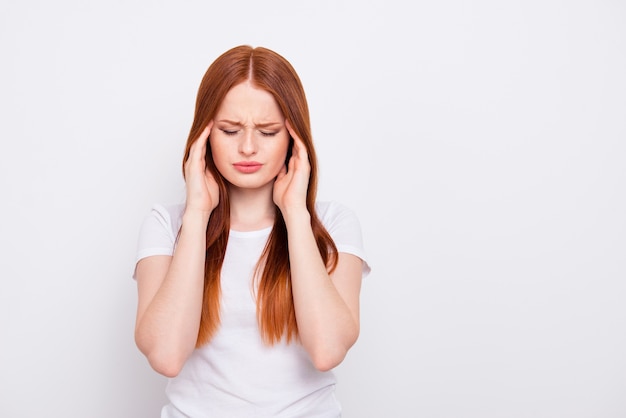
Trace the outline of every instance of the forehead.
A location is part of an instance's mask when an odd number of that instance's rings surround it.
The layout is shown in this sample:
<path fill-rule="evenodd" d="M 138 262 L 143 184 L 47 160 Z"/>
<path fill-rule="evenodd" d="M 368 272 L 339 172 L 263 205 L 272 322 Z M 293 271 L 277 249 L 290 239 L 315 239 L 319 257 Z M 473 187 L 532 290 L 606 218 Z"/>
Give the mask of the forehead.
<path fill-rule="evenodd" d="M 217 113 L 217 118 L 227 118 L 242 121 L 253 119 L 256 121 L 271 119 L 279 119 L 283 117 L 282 113 L 274 97 L 268 92 L 255 86 L 250 81 L 248 81 L 235 85 L 226 95 Z"/>

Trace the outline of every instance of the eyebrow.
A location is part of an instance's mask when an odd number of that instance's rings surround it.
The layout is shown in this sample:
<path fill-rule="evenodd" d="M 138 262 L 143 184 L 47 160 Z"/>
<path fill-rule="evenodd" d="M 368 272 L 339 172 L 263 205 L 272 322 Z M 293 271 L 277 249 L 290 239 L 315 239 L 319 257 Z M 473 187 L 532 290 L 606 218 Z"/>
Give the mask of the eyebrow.
<path fill-rule="evenodd" d="M 264 128 L 273 127 L 277 125 L 281 125 L 281 123 L 279 122 L 266 122 L 268 123 L 263 123 L 255 124 L 256 129 L 257 128 Z M 236 126 L 242 126 L 244 125 L 240 122 L 233 121 L 225 119 L 222 119 L 217 122 L 224 123 L 225 123 Z"/>

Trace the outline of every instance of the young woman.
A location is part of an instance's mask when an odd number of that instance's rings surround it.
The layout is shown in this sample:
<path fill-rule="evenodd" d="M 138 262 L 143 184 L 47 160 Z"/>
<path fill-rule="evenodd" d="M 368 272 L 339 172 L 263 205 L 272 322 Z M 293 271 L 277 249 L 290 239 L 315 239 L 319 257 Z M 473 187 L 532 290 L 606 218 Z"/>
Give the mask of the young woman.
<path fill-rule="evenodd" d="M 353 212 L 335 202 L 316 202 L 317 167 L 305 94 L 297 73 L 283 57 L 269 49 L 240 46 L 224 52 L 208 69 L 199 88 L 194 118 L 182 161 L 187 194 L 184 204 L 167 206 L 155 205 L 143 223 L 140 233 L 135 277 L 139 288 L 135 338 L 137 345 L 156 371 L 170 378 L 167 389 L 169 403 L 162 409 L 162 417 L 339 417 L 342 411 L 334 396 L 335 379 L 331 370 L 342 361 L 359 335 L 359 296 L 362 277 L 369 272 L 363 247 L 359 223 Z"/>

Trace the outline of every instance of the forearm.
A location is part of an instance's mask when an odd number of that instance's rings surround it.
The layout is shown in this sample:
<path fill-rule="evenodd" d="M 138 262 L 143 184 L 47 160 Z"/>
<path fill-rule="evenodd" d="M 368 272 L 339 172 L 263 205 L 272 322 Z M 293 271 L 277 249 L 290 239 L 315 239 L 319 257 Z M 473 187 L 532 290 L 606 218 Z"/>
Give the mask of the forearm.
<path fill-rule="evenodd" d="M 300 339 L 318 369 L 328 370 L 339 364 L 359 336 L 358 313 L 352 312 L 333 282 L 322 259 L 310 225 L 310 215 L 304 211 L 285 217 L 288 233 L 293 296 Z"/>
<path fill-rule="evenodd" d="M 177 245 L 169 266 L 159 288 L 137 322 L 136 337 L 137 345 L 147 357 L 154 368 L 161 373 L 167 375 L 176 375 L 195 347 L 200 321 L 202 307 L 205 261 L 207 215 L 199 213 L 185 213 Z"/>

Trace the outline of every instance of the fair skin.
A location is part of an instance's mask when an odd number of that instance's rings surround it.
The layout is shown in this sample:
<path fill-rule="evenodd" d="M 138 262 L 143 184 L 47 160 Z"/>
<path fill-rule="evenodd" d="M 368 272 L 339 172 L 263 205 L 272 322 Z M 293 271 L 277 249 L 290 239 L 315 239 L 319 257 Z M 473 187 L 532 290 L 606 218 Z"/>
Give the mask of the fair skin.
<path fill-rule="evenodd" d="M 359 300 L 362 260 L 355 256 L 340 252 L 336 270 L 329 275 L 318 250 L 310 224 L 310 215 L 306 207 L 306 198 L 310 169 L 306 148 L 285 119 L 273 97 L 268 92 L 258 89 L 248 81 L 231 88 L 215 117 L 193 144 L 185 168 L 187 202 L 178 243 L 172 256 L 153 256 L 142 259 L 137 265 L 138 303 L 135 335 L 136 343 L 156 371 L 170 377 L 176 376 L 195 347 L 200 322 L 204 274 L 205 231 L 210 216 L 219 201 L 217 184 L 205 167 L 205 154 L 209 140 L 215 165 L 228 183 L 231 212 L 231 229 L 245 231 L 258 230 L 274 224 L 274 205 L 278 206 L 284 218 L 288 233 L 292 288 L 300 341 L 308 353 L 315 367 L 323 371 L 332 369 L 342 361 L 359 334 Z M 290 135 L 294 142 L 293 153 L 287 168 L 285 161 Z"/>

